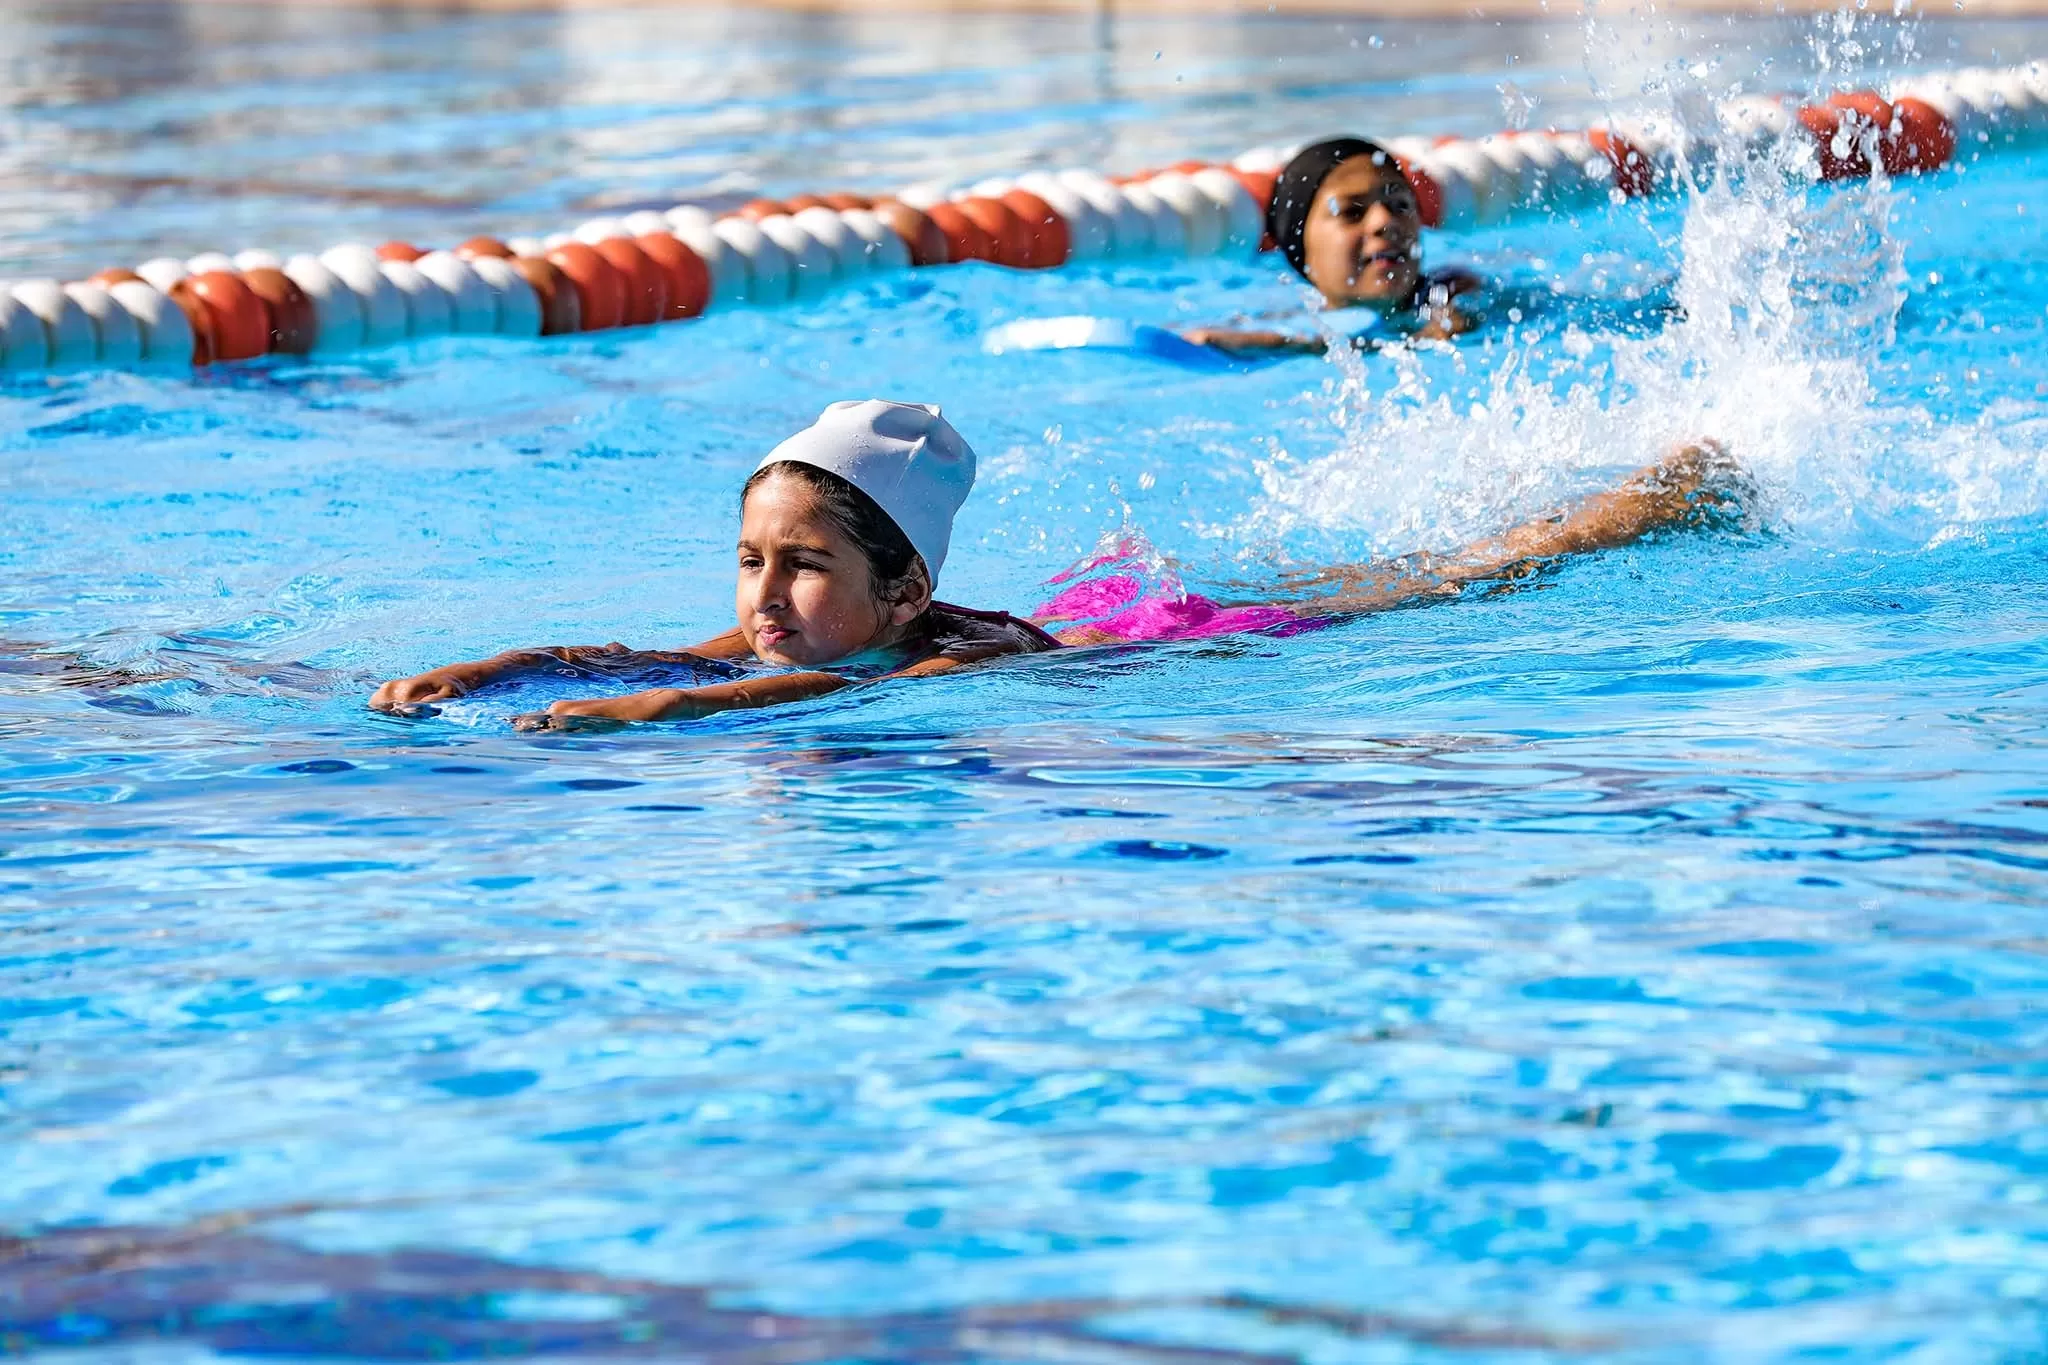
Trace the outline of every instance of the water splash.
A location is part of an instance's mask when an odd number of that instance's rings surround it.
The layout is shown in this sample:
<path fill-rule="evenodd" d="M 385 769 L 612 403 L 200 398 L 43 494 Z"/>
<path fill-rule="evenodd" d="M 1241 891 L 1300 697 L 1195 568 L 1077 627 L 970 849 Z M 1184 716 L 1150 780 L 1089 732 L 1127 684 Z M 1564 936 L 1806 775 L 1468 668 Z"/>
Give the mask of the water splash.
<path fill-rule="evenodd" d="M 2041 432 L 2022 425 L 1957 427 L 1885 390 L 1881 378 L 1908 293 L 1902 239 L 1892 225 L 1900 194 L 1884 177 L 1843 187 L 1816 183 L 1804 144 L 1792 141 L 1755 158 L 1724 145 L 1704 168 L 1680 167 L 1688 188 L 1682 225 L 1670 246 L 1678 261 L 1670 322 L 1645 338 L 1568 329 L 1511 336 L 1487 372 L 1469 379 L 1471 350 L 1396 347 L 1368 360 L 1335 346 L 1326 403 L 1344 438 L 1337 452 L 1303 464 L 1279 457 L 1261 468 L 1265 497 L 1238 534 L 1280 544 L 1320 531 L 1367 537 L 1372 553 L 1451 547 L 1658 456 L 1673 442 L 1709 436 L 1726 442 L 1757 478 L 1760 516 L 1774 528 L 1830 542 L 1918 545 L 1953 537 L 1987 521 L 2038 512 L 2048 501 L 2040 469 Z"/>

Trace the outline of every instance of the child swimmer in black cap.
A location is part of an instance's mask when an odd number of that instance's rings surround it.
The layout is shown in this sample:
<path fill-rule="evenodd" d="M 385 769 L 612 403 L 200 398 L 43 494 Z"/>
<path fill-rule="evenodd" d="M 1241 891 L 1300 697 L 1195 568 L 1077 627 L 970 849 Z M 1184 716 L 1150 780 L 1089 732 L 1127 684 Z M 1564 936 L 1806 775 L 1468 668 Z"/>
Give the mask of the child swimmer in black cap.
<path fill-rule="evenodd" d="M 1478 320 L 1456 301 L 1482 285 L 1470 271 L 1452 269 L 1425 274 L 1421 261 L 1421 214 L 1415 190 L 1394 154 L 1365 139 L 1345 137 L 1312 144 L 1293 157 L 1279 177 L 1266 216 L 1267 230 L 1293 269 L 1321 294 L 1326 310 L 1354 315 L 1330 318 L 1341 332 L 1349 323 L 1358 329 L 1352 343 L 1361 348 L 1391 334 L 1442 339 L 1473 330 Z M 1276 352 L 1322 353 L 1326 339 L 1273 330 L 1198 328 L 1182 333 L 1187 340 L 1240 354 Z"/>

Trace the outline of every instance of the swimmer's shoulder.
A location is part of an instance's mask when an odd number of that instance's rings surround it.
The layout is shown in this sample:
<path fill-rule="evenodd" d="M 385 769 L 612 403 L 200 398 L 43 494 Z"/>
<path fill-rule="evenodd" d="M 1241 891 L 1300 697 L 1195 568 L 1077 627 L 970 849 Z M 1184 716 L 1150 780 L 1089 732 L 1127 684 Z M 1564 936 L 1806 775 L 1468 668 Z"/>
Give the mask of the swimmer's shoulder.
<path fill-rule="evenodd" d="M 927 614 L 930 645 L 926 657 L 942 656 L 963 659 L 976 659 L 1045 652 L 1062 648 L 1061 643 L 1036 624 L 1002 611 L 987 611 L 934 601 Z"/>

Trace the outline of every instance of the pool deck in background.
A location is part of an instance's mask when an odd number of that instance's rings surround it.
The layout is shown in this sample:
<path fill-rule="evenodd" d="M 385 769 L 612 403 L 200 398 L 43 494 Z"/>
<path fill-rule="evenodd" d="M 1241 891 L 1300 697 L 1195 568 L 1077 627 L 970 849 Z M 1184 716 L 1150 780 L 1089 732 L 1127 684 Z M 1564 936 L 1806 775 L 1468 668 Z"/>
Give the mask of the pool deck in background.
<path fill-rule="evenodd" d="M 753 0 L 760 7 L 827 13 L 872 13 L 880 11 L 947 13 L 1041 13 L 1091 15 L 1275 14 L 1457 19 L 1569 15 L 1589 9 L 1583 0 L 1341 0 Z M 724 7 L 724 0 L 283 0 L 301 7 L 517 10 Z M 1851 7 L 1838 0 L 1659 0 L 1657 11 L 1725 14 L 1822 13 Z M 2048 15 L 2048 0 L 1960 0 L 1952 5 L 1926 4 L 1916 6 L 1921 17 L 1932 19 Z M 1637 6 L 1592 5 L 1609 16 L 1635 10 Z M 209 3 L 248 4 L 253 0 L 205 0 Z"/>
<path fill-rule="evenodd" d="M 715 210 L 828 182 L 866 192 L 1078 164 L 1119 172 L 1362 125 L 1399 133 L 1477 135 L 1522 119 L 1580 127 L 1612 111 L 1608 100 L 1660 85 L 1713 26 L 1717 89 L 1815 91 L 1811 57 L 1769 67 L 1758 54 L 1836 45 L 1838 24 L 1797 13 L 1644 13 L 1618 4 L 1593 14 L 1490 11 L 1487 18 L 1203 9 L 1229 0 L 1160 9 L 1158 0 L 1049 0 L 1037 11 L 1016 0 L 878 0 L 799 10 L 788 0 L 743 5 L 654 0 L 279 0 L 0 0 L 12 79 L 0 107 L 19 121 L 0 158 L 0 276 L 82 278 L 109 265 L 259 245 L 286 252 L 323 250 L 339 240 L 457 242 L 479 233 L 545 235 L 598 215 L 693 201 Z M 1896 18 L 1885 6 L 1863 13 L 1829 64 L 1825 85 L 1880 85 L 1906 69 L 2008 63 L 2048 52 L 2035 18 L 1987 16 L 1961 24 Z M 802 97 L 761 100 L 762 89 L 802 89 Z M 402 133 L 385 116 L 394 103 L 407 111 Z"/>

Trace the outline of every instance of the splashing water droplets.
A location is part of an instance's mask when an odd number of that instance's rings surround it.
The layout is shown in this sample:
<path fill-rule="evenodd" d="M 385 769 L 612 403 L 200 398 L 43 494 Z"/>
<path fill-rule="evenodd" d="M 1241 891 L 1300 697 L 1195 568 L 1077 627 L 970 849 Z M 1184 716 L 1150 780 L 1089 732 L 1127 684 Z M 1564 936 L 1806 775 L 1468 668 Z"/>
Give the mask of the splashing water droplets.
<path fill-rule="evenodd" d="M 1752 514 L 1786 531 L 1829 540 L 1855 536 L 1925 543 L 1985 517 L 2037 508 L 2026 452 L 2010 450 L 1981 430 L 1967 441 L 1914 406 L 1882 404 L 1871 374 L 1894 337 L 1907 286 L 1901 241 L 1890 231 L 1895 190 L 1884 178 L 1846 186 L 1817 185 L 1794 163 L 1790 144 L 1759 163 L 1723 146 L 1704 175 L 1684 174 L 1688 197 L 1676 250 L 1675 314 L 1648 338 L 1569 332 L 1500 342 L 1475 393 L 1425 348 L 1394 346 L 1366 358 L 1336 346 L 1326 403 L 1344 438 L 1337 452 L 1302 464 L 1277 460 L 1261 470 L 1267 496 L 1244 529 L 1271 542 L 1310 532 L 1335 532 L 1376 554 L 1455 546 L 1660 455 L 1673 442 L 1708 437 L 1726 442 L 1755 477 L 1761 495 Z"/>

